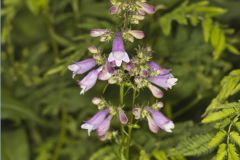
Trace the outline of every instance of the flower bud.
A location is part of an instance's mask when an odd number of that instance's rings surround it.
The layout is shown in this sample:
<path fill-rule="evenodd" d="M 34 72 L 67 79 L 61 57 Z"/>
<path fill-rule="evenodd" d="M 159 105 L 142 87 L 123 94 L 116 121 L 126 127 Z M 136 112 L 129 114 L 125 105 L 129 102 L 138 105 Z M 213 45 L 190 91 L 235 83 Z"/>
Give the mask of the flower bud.
<path fill-rule="evenodd" d="M 123 124 L 127 124 L 128 120 L 128 119 L 124 111 L 120 108 L 118 108 L 118 113 L 120 122 Z"/>
<path fill-rule="evenodd" d="M 137 39 L 143 39 L 144 37 L 144 32 L 140 30 L 130 30 L 129 32 L 131 35 Z"/>
<path fill-rule="evenodd" d="M 109 31 L 106 29 L 93 29 L 92 31 L 91 29 L 90 35 L 93 37 L 98 37 L 103 35 L 107 33 Z"/>
<path fill-rule="evenodd" d="M 140 119 L 141 117 L 141 108 L 137 107 L 136 109 L 135 107 L 132 111 L 133 116 L 134 114 L 135 119 Z"/>
<path fill-rule="evenodd" d="M 102 99 L 97 97 L 95 97 L 92 99 L 92 103 L 95 105 L 99 105 L 102 101 Z"/>
<path fill-rule="evenodd" d="M 89 46 L 91 47 L 88 47 L 89 52 L 94 53 L 94 54 L 98 53 L 98 49 L 94 46 Z"/>

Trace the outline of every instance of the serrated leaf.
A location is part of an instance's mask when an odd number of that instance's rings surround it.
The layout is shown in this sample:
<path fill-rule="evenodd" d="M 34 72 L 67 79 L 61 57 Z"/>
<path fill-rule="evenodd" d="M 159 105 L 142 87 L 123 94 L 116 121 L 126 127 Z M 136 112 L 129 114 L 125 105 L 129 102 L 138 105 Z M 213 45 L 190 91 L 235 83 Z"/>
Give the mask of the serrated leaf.
<path fill-rule="evenodd" d="M 240 137 L 239 133 L 238 133 L 234 131 L 230 133 L 231 140 L 235 143 L 240 147 Z"/>
<path fill-rule="evenodd" d="M 217 121 L 225 118 L 233 114 L 234 112 L 235 114 L 235 110 L 233 109 L 223 109 L 223 110 L 212 113 L 205 117 L 202 121 L 202 123 L 209 123 Z"/>
<path fill-rule="evenodd" d="M 216 156 L 216 160 L 224 160 L 227 154 L 226 149 L 226 144 L 221 144 L 218 149 L 218 151 Z"/>
<path fill-rule="evenodd" d="M 211 140 L 208 144 L 209 149 L 214 149 L 215 148 L 223 141 L 227 134 L 225 130 L 221 130 L 217 132 L 217 133 Z"/>
<path fill-rule="evenodd" d="M 238 155 L 237 150 L 234 144 L 228 144 L 228 160 L 239 160 L 240 158 L 239 157 L 239 153 Z"/>

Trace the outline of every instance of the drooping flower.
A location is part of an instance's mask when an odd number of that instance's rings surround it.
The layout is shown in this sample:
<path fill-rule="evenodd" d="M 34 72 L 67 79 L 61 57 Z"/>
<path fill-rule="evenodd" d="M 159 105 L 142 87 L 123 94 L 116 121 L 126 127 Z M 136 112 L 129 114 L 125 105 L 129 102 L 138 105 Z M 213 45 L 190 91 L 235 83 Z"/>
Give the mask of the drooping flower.
<path fill-rule="evenodd" d="M 92 58 L 88 58 L 90 59 L 87 59 L 77 62 L 74 64 L 68 66 L 68 69 L 72 71 L 73 73 L 72 78 L 76 77 L 75 76 L 75 75 L 80 74 L 82 74 L 88 71 L 94 67 L 96 66 L 96 60 Z"/>
<path fill-rule="evenodd" d="M 144 37 L 144 32 L 140 30 L 129 30 L 128 32 L 134 37 L 137 39 L 143 39 Z"/>
<path fill-rule="evenodd" d="M 90 137 L 91 131 L 98 129 L 101 125 L 100 131 L 98 132 L 103 133 L 103 131 L 102 131 L 104 127 L 106 126 L 106 122 L 103 121 L 105 121 L 107 114 L 108 116 L 109 110 L 108 108 L 103 110 L 99 112 L 98 112 L 90 119 L 83 124 L 81 126 L 82 129 L 86 129 L 88 130 L 88 134 Z M 101 126 L 103 122 L 104 122 L 104 124 L 104 126 Z"/>
<path fill-rule="evenodd" d="M 148 107 L 146 108 L 147 110 L 151 115 L 152 120 L 154 121 L 157 126 L 167 132 L 172 132 L 172 130 L 174 127 L 174 123 L 161 113 L 160 111 L 152 109 L 151 107 Z"/>
<path fill-rule="evenodd" d="M 118 113 L 119 119 L 122 124 L 127 124 L 128 123 L 128 119 L 124 111 L 120 108 L 118 108 Z"/>
<path fill-rule="evenodd" d="M 151 116 L 147 116 L 148 124 L 150 131 L 152 131 L 154 133 L 158 133 L 158 132 L 160 129 L 153 119 L 152 118 Z"/>
<path fill-rule="evenodd" d="M 108 62 L 107 61 L 103 67 L 103 69 L 99 72 L 98 79 L 101 80 L 107 80 L 112 77 L 112 76 L 114 72 L 114 68 L 112 63 Z"/>
<path fill-rule="evenodd" d="M 154 14 L 155 12 L 156 11 L 154 6 L 143 2 L 137 2 L 137 6 L 138 4 L 141 8 L 143 10 L 147 13 L 150 14 Z"/>
<path fill-rule="evenodd" d="M 154 97 L 158 98 L 162 98 L 163 96 L 163 92 L 157 87 L 149 83 L 148 86 L 149 90 L 151 91 L 154 96 Z"/>
<path fill-rule="evenodd" d="M 112 51 L 109 55 L 108 60 L 110 62 L 115 62 L 117 67 L 121 66 L 122 62 L 123 61 L 127 63 L 131 62 L 130 61 L 129 57 L 124 48 L 123 39 L 122 41 L 121 33 L 119 32 L 117 32 L 114 41 L 113 39 Z"/>
<path fill-rule="evenodd" d="M 106 29 L 92 29 L 90 33 L 91 36 L 94 37 L 98 37 L 103 35 L 107 33 L 109 31 Z"/>
<path fill-rule="evenodd" d="M 98 126 L 97 131 L 98 136 L 101 137 L 102 137 L 106 134 L 109 129 L 111 120 L 112 119 L 112 115 L 110 115 L 105 119 L 104 119 L 102 123 Z"/>
<path fill-rule="evenodd" d="M 162 68 L 156 63 L 151 61 L 151 62 L 148 63 L 150 71 L 153 71 L 159 73 L 157 76 L 153 76 L 148 78 L 149 81 L 154 84 L 167 90 L 167 89 L 171 89 L 175 84 L 176 86 L 176 83 L 178 79 L 173 76 L 170 72 L 170 70 Z"/>
<path fill-rule="evenodd" d="M 81 90 L 80 94 L 83 94 L 90 89 L 95 85 L 98 77 L 98 75 L 100 71 L 97 69 L 95 70 L 93 70 L 86 75 L 88 76 L 85 76 L 80 82 L 79 80 L 79 84 L 82 90 Z"/>

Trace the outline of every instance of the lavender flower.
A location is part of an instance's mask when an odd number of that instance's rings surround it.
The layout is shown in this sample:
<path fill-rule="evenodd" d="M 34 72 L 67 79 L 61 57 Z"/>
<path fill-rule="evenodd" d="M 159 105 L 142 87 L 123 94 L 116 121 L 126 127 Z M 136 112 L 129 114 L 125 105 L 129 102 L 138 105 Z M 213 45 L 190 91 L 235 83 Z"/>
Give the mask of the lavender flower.
<path fill-rule="evenodd" d="M 90 35 L 93 37 L 98 37 L 103 35 L 107 33 L 109 31 L 106 29 L 93 29 L 92 31 L 91 29 Z"/>
<path fill-rule="evenodd" d="M 137 5 L 139 5 L 143 11 L 144 11 L 149 14 L 154 14 L 155 12 L 155 7 L 149 4 L 142 2 L 137 2 Z"/>
<path fill-rule="evenodd" d="M 101 80 L 107 80 L 112 77 L 112 76 L 114 72 L 114 68 L 112 63 L 106 62 L 106 63 L 103 67 L 103 68 L 100 72 L 98 76 L 98 79 Z"/>
<path fill-rule="evenodd" d="M 98 77 L 99 71 L 98 69 L 94 70 L 93 70 L 86 75 L 88 76 L 85 76 L 80 82 L 79 80 L 79 84 L 82 90 L 81 90 L 80 94 L 83 94 L 90 89 L 95 85 Z"/>
<path fill-rule="evenodd" d="M 98 129 L 101 125 L 101 128 L 99 129 L 100 131 L 98 132 L 103 133 L 104 133 L 103 131 L 107 130 L 105 129 L 106 123 L 105 119 L 108 113 L 109 113 L 109 109 L 105 109 L 101 111 L 96 113 L 91 119 L 87 121 L 83 124 L 81 126 L 82 129 L 87 129 L 88 131 L 88 135 L 90 136 L 91 131 L 96 130 L 94 129 Z M 103 123 L 104 121 L 104 125 Z"/>
<path fill-rule="evenodd" d="M 122 62 L 123 61 L 127 63 L 130 62 L 129 56 L 128 55 L 125 51 L 123 41 L 121 37 L 121 33 L 119 32 L 117 32 L 114 40 L 113 41 L 112 51 L 109 56 L 108 59 L 109 62 L 115 62 L 118 67 L 121 66 Z"/>
<path fill-rule="evenodd" d="M 98 126 L 97 131 L 98 136 L 101 137 L 105 136 L 108 130 L 109 130 L 110 124 L 112 117 L 112 115 L 110 115 L 105 119 L 104 119 L 102 123 Z"/>
<path fill-rule="evenodd" d="M 118 108 L 118 113 L 120 122 L 123 124 L 127 124 L 128 120 L 128 119 L 124 111 L 120 108 Z"/>
<path fill-rule="evenodd" d="M 147 110 L 151 115 L 152 120 L 153 120 L 158 127 L 166 131 L 167 132 L 172 132 L 172 130 L 174 127 L 174 123 L 166 117 L 159 111 L 155 110 L 150 107 L 145 108 L 147 109 Z M 152 129 L 154 127 L 152 126 L 151 126 Z M 153 124 L 151 121 L 151 125 Z M 148 127 L 150 128 L 150 126 Z"/>
<path fill-rule="evenodd" d="M 149 83 L 148 86 L 149 90 L 151 91 L 154 96 L 154 97 L 158 98 L 162 98 L 163 97 L 163 93 L 160 89 L 153 85 Z"/>
<path fill-rule="evenodd" d="M 68 69 L 72 71 L 73 71 L 72 79 L 73 78 L 75 77 L 75 75 L 80 74 L 82 74 L 88 71 L 94 67 L 96 66 L 96 62 L 95 59 L 91 58 L 84 60 L 68 66 Z"/>
<path fill-rule="evenodd" d="M 154 133 L 158 133 L 158 132 L 160 129 L 153 119 L 152 118 L 151 116 L 147 116 L 148 124 L 150 131 L 152 131 Z"/>
<path fill-rule="evenodd" d="M 164 69 L 160 67 L 157 63 L 153 62 L 150 62 L 148 63 L 150 71 L 156 72 L 159 73 L 157 76 L 153 76 L 148 78 L 149 81 L 154 84 L 167 90 L 167 89 L 171 89 L 172 87 L 172 86 L 176 85 L 176 83 L 178 79 L 173 76 L 170 72 L 170 70 Z"/>

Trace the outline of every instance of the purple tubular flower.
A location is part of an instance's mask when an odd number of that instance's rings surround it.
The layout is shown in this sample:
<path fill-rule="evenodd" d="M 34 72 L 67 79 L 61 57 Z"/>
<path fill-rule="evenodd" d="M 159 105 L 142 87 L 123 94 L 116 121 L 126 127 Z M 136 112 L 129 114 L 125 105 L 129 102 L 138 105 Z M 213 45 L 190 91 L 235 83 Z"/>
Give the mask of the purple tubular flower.
<path fill-rule="evenodd" d="M 161 67 L 156 63 L 152 61 L 151 61 L 149 62 L 148 63 L 148 64 L 150 71 L 157 71 L 161 69 Z"/>
<path fill-rule="evenodd" d="M 81 90 L 80 94 L 83 94 L 90 89 L 95 85 L 97 80 L 99 71 L 97 70 L 93 70 L 86 75 L 88 76 L 85 76 L 80 82 L 79 80 L 79 84 L 82 90 Z"/>
<path fill-rule="evenodd" d="M 158 98 L 162 98 L 163 96 L 163 92 L 157 87 L 149 83 L 148 86 L 149 90 L 151 91 L 154 96 L 154 97 Z"/>
<path fill-rule="evenodd" d="M 91 29 L 90 35 L 93 37 L 98 37 L 103 35 L 107 33 L 109 31 L 106 29 L 93 29 L 92 31 Z"/>
<path fill-rule="evenodd" d="M 150 14 L 154 14 L 156 10 L 155 11 L 155 7 L 149 4 L 142 2 L 137 2 L 137 3 L 146 13 Z"/>
<path fill-rule="evenodd" d="M 111 7 L 109 11 L 111 15 L 116 14 L 119 12 L 119 7 L 120 6 L 115 5 L 111 6 Z"/>
<path fill-rule="evenodd" d="M 98 79 L 101 80 L 107 80 L 112 77 L 112 76 L 114 72 L 114 68 L 112 64 L 108 62 L 106 62 L 106 63 L 103 67 L 103 68 L 98 75 Z"/>
<path fill-rule="evenodd" d="M 144 32 L 140 30 L 130 30 L 129 32 L 131 35 L 137 39 L 143 39 L 144 37 Z"/>
<path fill-rule="evenodd" d="M 155 110 L 150 107 L 147 107 L 147 111 L 150 113 L 151 113 L 152 118 L 156 125 L 160 128 L 166 131 L 167 132 L 172 132 L 172 130 L 174 127 L 174 123 L 166 117 L 159 111 Z"/>
<path fill-rule="evenodd" d="M 68 66 L 68 69 L 72 71 L 73 73 L 72 78 L 76 77 L 75 76 L 75 75 L 80 74 L 82 74 L 88 71 L 94 67 L 96 66 L 96 62 L 95 59 L 91 58 L 90 58 L 79 62 L 77 62 L 74 64 Z"/>
<path fill-rule="evenodd" d="M 154 84 L 167 90 L 167 89 L 171 89 L 172 87 L 172 86 L 176 85 L 177 80 L 179 79 L 175 78 L 174 78 L 172 74 L 168 73 L 169 74 L 161 74 L 157 76 L 151 77 L 148 78 L 149 81 Z"/>
<path fill-rule="evenodd" d="M 154 84 L 167 90 L 167 89 L 171 89 L 172 87 L 172 86 L 176 85 L 176 83 L 178 79 L 173 76 L 170 72 L 170 70 L 161 68 L 157 63 L 151 61 L 151 62 L 148 63 L 150 71 L 158 71 L 160 74 L 156 76 L 150 77 L 148 79 L 150 82 Z"/>
<path fill-rule="evenodd" d="M 119 119 L 122 124 L 127 124 L 128 123 L 128 119 L 124 111 L 120 108 L 118 109 Z"/>
<path fill-rule="evenodd" d="M 109 129 L 111 120 L 112 119 L 112 115 L 109 115 L 106 119 L 105 118 L 99 126 L 98 125 L 97 132 L 98 136 L 101 137 L 105 136 L 105 135 Z"/>
<path fill-rule="evenodd" d="M 113 41 L 112 51 L 109 55 L 108 60 L 108 62 L 112 62 L 114 61 L 118 67 L 121 66 L 122 62 L 123 61 L 127 63 L 131 62 L 130 61 L 128 54 L 125 51 L 123 41 L 121 35 L 121 33 L 119 32 L 117 32 L 114 40 Z"/>
<path fill-rule="evenodd" d="M 152 118 L 151 116 L 147 116 L 148 124 L 150 131 L 152 131 L 154 133 L 158 133 L 160 129 Z"/>
<path fill-rule="evenodd" d="M 88 135 L 90 136 L 91 131 L 95 130 L 95 129 L 99 128 L 104 121 L 106 117 L 109 112 L 109 109 L 105 109 L 101 111 L 96 113 L 91 119 L 87 121 L 83 124 L 81 126 L 82 129 L 87 129 L 88 131 Z"/>

